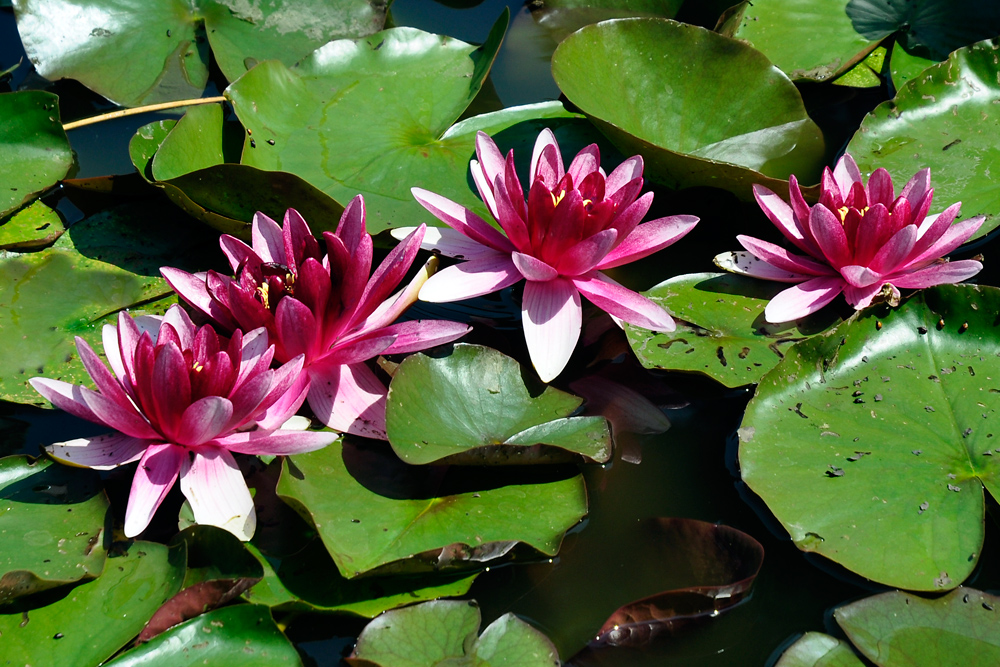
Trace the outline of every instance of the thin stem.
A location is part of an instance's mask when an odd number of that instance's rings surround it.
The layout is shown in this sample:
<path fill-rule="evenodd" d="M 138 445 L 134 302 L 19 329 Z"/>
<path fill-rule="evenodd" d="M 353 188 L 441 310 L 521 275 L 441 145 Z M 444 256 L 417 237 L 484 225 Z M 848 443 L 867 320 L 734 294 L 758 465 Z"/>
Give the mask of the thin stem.
<path fill-rule="evenodd" d="M 192 99 L 175 101 L 119 110 L 100 115 L 71 122 L 62 126 L 65 132 L 76 128 L 117 118 L 181 107 L 224 102 L 227 99 L 223 96 Z"/>

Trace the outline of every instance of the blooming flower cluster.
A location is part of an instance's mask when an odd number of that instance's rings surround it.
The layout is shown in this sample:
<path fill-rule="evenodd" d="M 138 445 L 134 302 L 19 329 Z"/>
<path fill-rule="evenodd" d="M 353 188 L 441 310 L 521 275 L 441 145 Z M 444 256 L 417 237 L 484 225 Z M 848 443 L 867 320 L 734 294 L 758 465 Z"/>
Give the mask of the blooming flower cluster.
<path fill-rule="evenodd" d="M 962 204 L 956 202 L 937 215 L 928 215 L 933 193 L 929 169 L 920 170 L 896 197 L 889 172 L 879 167 L 865 183 L 853 158 L 845 154 L 832 171 L 828 167 L 823 174 L 819 203 L 808 207 L 794 176 L 790 177 L 788 204 L 766 187 L 754 185 L 754 194 L 763 211 L 789 241 L 806 255 L 794 254 L 777 245 L 749 236 L 736 237 L 747 252 L 722 253 L 714 260 L 721 268 L 746 275 L 796 284 L 775 296 L 765 308 L 765 319 L 775 323 L 796 320 L 820 309 L 843 292 L 848 302 L 859 310 L 880 299 L 898 305 L 900 288 L 922 288 L 966 280 L 980 271 L 983 265 L 975 260 L 948 261 L 940 259 L 970 238 L 983 223 L 983 215 L 953 224 Z"/>

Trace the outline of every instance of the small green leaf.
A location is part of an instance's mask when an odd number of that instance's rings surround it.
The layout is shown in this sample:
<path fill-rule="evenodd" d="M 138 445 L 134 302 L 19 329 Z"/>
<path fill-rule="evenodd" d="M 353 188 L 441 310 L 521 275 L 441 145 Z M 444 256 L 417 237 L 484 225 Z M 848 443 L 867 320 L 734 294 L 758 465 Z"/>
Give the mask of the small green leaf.
<path fill-rule="evenodd" d="M 24 251 L 44 247 L 51 244 L 65 231 L 61 218 L 57 212 L 40 201 L 35 201 L 15 214 L 0 225 L 0 250 L 9 250 Z"/>
<path fill-rule="evenodd" d="M 435 357 L 419 354 L 408 357 L 397 368 L 390 386 L 386 412 L 388 438 L 396 454 L 409 464 L 425 464 L 481 447 L 499 446 L 522 447 L 544 444 L 563 448 L 598 461 L 606 461 L 610 455 L 610 434 L 605 420 L 600 417 L 569 417 L 580 405 L 583 399 L 531 380 L 531 374 L 515 360 L 488 347 L 458 344 L 447 356 Z"/>
<path fill-rule="evenodd" d="M 816 632 L 807 632 L 784 652 L 774 667 L 865 667 L 861 661 L 847 643 L 825 634 Z"/>
<path fill-rule="evenodd" d="M 171 119 L 166 119 L 147 124 L 139 128 L 129 142 L 129 153 L 131 161 L 141 176 L 148 182 L 153 183 L 155 179 L 152 169 L 152 163 L 156 153 L 168 134 L 176 125 L 178 121 Z"/>
<path fill-rule="evenodd" d="M 191 106 L 164 138 L 157 148 L 151 164 L 153 178 L 157 181 L 165 181 L 187 173 L 219 164 L 224 163 L 223 128 L 223 113 L 221 104 Z"/>
<path fill-rule="evenodd" d="M 923 57 L 906 51 L 901 44 L 897 43 L 892 47 L 889 63 L 890 74 L 893 86 L 897 91 L 903 87 L 905 83 L 915 78 L 930 66 L 937 64 L 940 60 Z"/>
<path fill-rule="evenodd" d="M 882 82 L 881 74 L 884 68 L 887 52 L 886 47 L 878 46 L 866 58 L 849 69 L 831 82 L 836 85 L 860 88 L 871 88 L 881 86 Z"/>
<path fill-rule="evenodd" d="M 73 156 L 66 135 L 61 126 L 58 98 L 55 94 L 39 91 L 25 91 L 12 93 L 0 93 L 0 118 L 4 119 L 0 126 L 0 208 L 0 219 L 52 186 L 66 175 L 73 163 Z"/>

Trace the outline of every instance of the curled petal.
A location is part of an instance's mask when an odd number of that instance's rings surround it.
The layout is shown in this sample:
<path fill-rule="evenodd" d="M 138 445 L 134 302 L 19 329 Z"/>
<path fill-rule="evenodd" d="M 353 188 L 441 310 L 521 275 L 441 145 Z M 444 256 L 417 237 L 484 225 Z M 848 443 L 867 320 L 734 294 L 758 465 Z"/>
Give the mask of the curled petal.
<path fill-rule="evenodd" d="M 858 265 L 849 265 L 841 268 L 840 273 L 851 287 L 860 288 L 866 288 L 877 282 L 882 280 L 883 275 L 866 267 Z"/>
<path fill-rule="evenodd" d="M 842 277 L 820 276 L 791 287 L 781 292 L 772 299 L 765 308 L 765 319 L 772 323 L 780 323 L 796 320 L 817 311 L 832 301 L 843 290 L 845 283 Z"/>
<path fill-rule="evenodd" d="M 249 540 L 255 531 L 256 517 L 252 498 L 237 464 L 230 453 L 224 449 L 213 447 L 202 447 L 194 455 L 192 460 L 185 457 L 181 470 L 180 481 L 181 491 L 190 503 L 196 523 L 214 525 L 230 532 L 243 541 Z"/>
<path fill-rule="evenodd" d="M 225 437 L 216 439 L 212 444 L 230 451 L 254 455 L 291 455 L 311 452 L 326 446 L 338 438 L 340 434 L 330 431 L 280 430 L 274 432 L 254 431 L 235 433 Z"/>
<path fill-rule="evenodd" d="M 891 277 L 891 281 L 895 286 L 906 289 L 931 287 L 936 285 L 957 283 L 972 277 L 982 270 L 982 264 L 975 260 L 959 260 L 961 261 L 936 263 L 913 272 Z"/>
<path fill-rule="evenodd" d="M 856 287 L 846 284 L 843 291 L 846 301 L 857 310 L 861 310 L 869 306 L 875 298 L 883 292 L 883 288 L 887 285 L 892 291 L 897 303 L 900 295 L 898 291 L 893 285 L 888 284 L 884 279 L 863 287 Z"/>
<path fill-rule="evenodd" d="M 308 402 L 316 417 L 329 426 L 339 431 L 376 439 L 386 439 L 385 428 L 385 410 L 386 388 L 365 364 L 341 365 L 319 363 L 310 367 L 311 384 L 308 396 Z"/>
<path fill-rule="evenodd" d="M 582 320 L 582 310 L 579 292 L 571 281 L 561 278 L 545 282 L 528 281 L 525 285 L 522 307 L 522 320 L 525 338 L 532 363 L 543 382 L 548 382 L 558 376 L 568 362 L 579 338 Z"/>
<path fill-rule="evenodd" d="M 448 257 L 470 260 L 496 254 L 496 250 L 480 243 L 449 227 L 427 227 L 420 249 L 437 252 Z M 398 240 L 403 240 L 418 227 L 399 227 L 391 230 L 390 234 Z"/>
<path fill-rule="evenodd" d="M 126 537 L 134 537 L 146 529 L 156 510 L 178 477 L 182 462 L 186 459 L 186 449 L 172 444 L 150 444 L 144 452 L 134 475 L 126 511 L 124 531 Z"/>
<path fill-rule="evenodd" d="M 484 295 L 505 288 L 518 282 L 524 278 L 514 264 L 509 254 L 496 253 L 491 256 L 465 262 L 446 268 L 431 276 L 421 289 L 419 295 L 421 300 L 432 302 L 452 302 Z"/>
<path fill-rule="evenodd" d="M 650 221 L 639 225 L 622 241 L 597 265 L 597 269 L 613 268 L 643 258 L 672 244 L 690 232 L 700 219 L 689 215 L 677 215 Z"/>
<path fill-rule="evenodd" d="M 390 333 L 395 337 L 395 341 L 387 348 L 383 350 L 383 354 L 404 354 L 426 349 L 454 341 L 471 331 L 471 327 L 462 323 L 439 320 L 412 320 L 391 325 L 382 329 L 383 333 Z"/>
<path fill-rule="evenodd" d="M 482 244 L 503 252 L 512 252 L 514 247 L 510 240 L 475 214 L 464 207 L 444 197 L 420 188 L 411 188 L 411 192 L 417 201 L 433 215 L 457 231 Z"/>
<path fill-rule="evenodd" d="M 100 470 L 108 470 L 138 460 L 152 441 L 133 437 L 120 433 L 111 433 L 93 437 L 81 438 L 50 445 L 45 448 L 49 455 L 66 464 Z"/>
<path fill-rule="evenodd" d="M 722 252 L 712 260 L 718 267 L 726 271 L 752 277 L 781 282 L 795 283 L 804 281 L 814 277 L 810 275 L 777 268 L 746 251 Z"/>
<path fill-rule="evenodd" d="M 573 283 L 579 291 L 597 306 L 611 315 L 631 324 L 656 331 L 672 331 L 676 328 L 674 321 L 662 307 L 649 299 L 621 285 L 600 272 L 595 272 L 589 276 L 583 276 L 573 279 Z"/>
<path fill-rule="evenodd" d="M 523 254 L 519 252 L 514 252 L 511 257 L 514 265 L 525 279 L 531 281 L 547 281 L 553 279 L 559 275 L 558 271 L 545 262 L 530 255 Z"/>
<path fill-rule="evenodd" d="M 797 273 L 811 276 L 830 275 L 834 270 L 828 265 L 804 256 L 794 255 L 777 245 L 748 236 L 738 235 L 737 239 L 740 244 L 758 258 L 779 269 L 793 273 Z"/>
<path fill-rule="evenodd" d="M 228 234 L 224 234 L 220 236 L 220 246 L 230 265 L 234 272 L 242 265 L 247 264 L 258 265 L 264 261 L 255 253 L 253 249 L 242 241 Z"/>

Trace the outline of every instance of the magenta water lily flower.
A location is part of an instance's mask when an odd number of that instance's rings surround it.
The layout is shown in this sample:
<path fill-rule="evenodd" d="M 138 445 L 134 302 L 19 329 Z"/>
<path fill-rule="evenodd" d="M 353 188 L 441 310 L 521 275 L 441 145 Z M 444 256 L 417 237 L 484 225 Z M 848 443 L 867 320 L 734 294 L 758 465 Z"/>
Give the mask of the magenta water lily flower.
<path fill-rule="evenodd" d="M 765 308 L 765 320 L 774 323 L 791 321 L 817 311 L 843 292 L 848 302 L 859 310 L 881 299 L 897 306 L 900 296 L 899 290 L 961 282 L 982 270 L 982 264 L 974 259 L 949 262 L 942 258 L 970 238 L 983 223 L 982 215 L 953 224 L 962 204 L 955 203 L 937 215 L 927 215 L 932 199 L 929 168 L 919 171 L 896 197 L 889 172 L 881 168 L 874 170 L 866 185 L 854 160 L 845 153 L 832 172 L 828 167 L 823 174 L 819 204 L 807 206 L 794 175 L 790 179 L 790 204 L 762 185 L 754 185 L 754 194 L 761 208 L 787 239 L 806 255 L 792 253 L 777 245 L 748 236 L 736 237 L 747 252 L 724 253 L 714 258 L 717 265 L 726 270 L 755 277 L 797 284 L 777 294 Z"/>
<path fill-rule="evenodd" d="M 483 295 L 525 280 L 522 308 L 523 327 L 531 361 L 543 382 L 553 380 L 565 367 L 579 338 L 582 318 L 581 295 L 620 320 L 658 331 L 673 331 L 676 325 L 664 308 L 615 282 L 600 271 L 638 260 L 671 244 L 692 230 L 699 218 L 680 214 L 640 224 L 652 204 L 652 192 L 641 197 L 643 162 L 639 155 L 626 160 L 608 176 L 601 168 L 597 145 L 585 147 L 565 170 L 559 147 L 551 130 L 544 129 L 536 140 L 530 166 L 531 184 L 526 198 L 515 172 L 513 150 L 505 158 L 488 135 L 479 131 L 476 142 L 477 159 L 471 162 L 472 175 L 484 203 L 504 233 L 498 231 L 477 215 L 447 198 L 419 188 L 411 189 L 416 199 L 449 228 L 428 229 L 423 246 L 463 261 L 432 276 L 420 290 L 420 299 L 433 302 L 449 302 Z"/>
<path fill-rule="evenodd" d="M 277 369 L 270 368 L 274 351 L 263 328 L 244 334 L 237 330 L 229 340 L 218 335 L 210 326 L 196 327 L 179 306 L 173 306 L 163 318 L 119 316 L 118 327 L 104 326 L 102 344 L 113 374 L 84 340 L 76 337 L 77 350 L 86 369 L 96 385 L 97 391 L 50 378 L 31 378 L 31 385 L 55 406 L 78 417 L 109 427 L 114 433 L 53 444 L 46 448 L 53 457 L 68 464 L 106 470 L 139 460 L 126 510 L 125 533 L 130 538 L 142 532 L 177 479 L 198 523 L 219 526 L 248 541 L 257 525 L 253 501 L 232 452 L 259 455 L 284 455 L 315 450 L 337 439 L 335 433 L 280 429 L 302 403 L 305 395 L 294 387 L 303 363 L 300 355 Z"/>
<path fill-rule="evenodd" d="M 406 288 L 391 296 L 412 265 L 426 228 L 420 227 L 393 249 L 370 277 L 374 243 L 365 228 L 364 200 L 358 195 L 345 210 L 335 233 L 324 232 L 325 253 L 301 216 L 293 208 L 286 211 L 283 228 L 262 213 L 255 214 L 252 227 L 252 247 L 229 235 L 222 235 L 220 243 L 236 275 L 235 279 L 215 273 L 193 274 L 166 267 L 160 271 L 183 299 L 228 330 L 265 327 L 275 347 L 275 360 L 282 363 L 302 354 L 304 360 L 299 382 L 316 417 L 334 429 L 363 436 L 385 439 L 385 387 L 364 362 L 379 355 L 409 353 L 455 340 L 470 330 L 466 324 L 432 320 L 393 323 L 415 300 L 428 272 L 422 271 Z"/>

